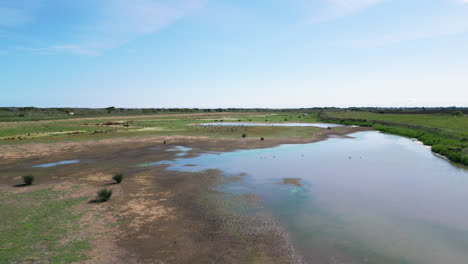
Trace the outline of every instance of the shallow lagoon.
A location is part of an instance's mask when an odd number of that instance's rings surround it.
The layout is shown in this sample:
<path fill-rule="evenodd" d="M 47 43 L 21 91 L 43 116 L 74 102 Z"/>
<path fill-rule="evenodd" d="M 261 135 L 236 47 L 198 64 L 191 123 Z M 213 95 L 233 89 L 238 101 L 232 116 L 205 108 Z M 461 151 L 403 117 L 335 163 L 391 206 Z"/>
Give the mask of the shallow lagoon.
<path fill-rule="evenodd" d="M 325 123 L 260 123 L 238 122 L 220 122 L 218 123 L 203 123 L 198 125 L 203 126 L 272 126 L 293 127 L 317 127 L 322 128 L 335 127 L 339 127 L 344 126 L 339 124 Z"/>
<path fill-rule="evenodd" d="M 376 132 L 361 132 L 350 135 L 355 138 L 338 139 L 334 138 L 312 144 L 282 145 L 274 148 L 245 150 L 225 153 L 207 154 L 192 158 L 182 158 L 161 163 L 170 164 L 168 170 L 195 171 L 210 169 L 219 169 L 230 175 L 246 174 L 241 181 L 227 185 L 222 190 L 235 193 L 255 193 L 262 199 L 262 211 L 269 211 L 290 232 L 298 249 L 310 262 L 321 263 L 468 263 L 468 170 L 463 167 L 458 167 L 435 155 L 427 148 L 408 139 Z M 281 184 L 285 178 L 300 178 L 302 186 Z M 189 167 L 184 164 L 196 165 Z"/>

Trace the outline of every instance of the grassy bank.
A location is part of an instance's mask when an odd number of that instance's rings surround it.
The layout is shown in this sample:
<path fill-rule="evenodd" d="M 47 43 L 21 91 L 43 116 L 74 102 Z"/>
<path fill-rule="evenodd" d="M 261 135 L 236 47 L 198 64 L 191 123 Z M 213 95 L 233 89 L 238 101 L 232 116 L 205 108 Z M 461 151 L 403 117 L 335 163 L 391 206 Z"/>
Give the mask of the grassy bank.
<path fill-rule="evenodd" d="M 367 126 L 383 132 L 394 134 L 417 139 L 421 141 L 426 145 L 432 146 L 432 151 L 442 155 L 454 162 L 468 165 L 468 118 L 465 116 L 460 116 L 449 114 L 433 114 L 429 115 L 421 114 L 384 114 L 354 111 L 337 111 L 333 112 L 323 112 L 318 116 L 322 121 L 327 122 L 339 123 L 349 125 L 356 125 Z"/>

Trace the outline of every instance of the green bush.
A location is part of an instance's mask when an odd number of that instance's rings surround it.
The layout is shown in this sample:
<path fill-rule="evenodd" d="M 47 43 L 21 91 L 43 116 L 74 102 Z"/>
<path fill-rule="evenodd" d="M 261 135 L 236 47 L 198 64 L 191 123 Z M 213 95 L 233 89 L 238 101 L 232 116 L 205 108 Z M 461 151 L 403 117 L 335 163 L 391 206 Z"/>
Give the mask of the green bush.
<path fill-rule="evenodd" d="M 446 148 L 442 145 L 433 145 L 431 148 L 432 151 L 436 153 L 440 153 L 444 152 Z"/>
<path fill-rule="evenodd" d="M 456 111 L 452 112 L 452 116 L 459 117 L 463 116 L 463 112 L 458 110 L 459 111 Z"/>
<path fill-rule="evenodd" d="M 30 185 L 32 184 L 34 180 L 34 176 L 33 176 L 30 174 L 26 175 L 23 176 L 23 180 L 25 184 L 26 185 Z"/>
<path fill-rule="evenodd" d="M 468 165 L 468 155 L 464 155 L 462 158 L 462 159 L 461 163 L 465 165 Z"/>
<path fill-rule="evenodd" d="M 112 194 L 112 190 L 102 189 L 98 192 L 97 196 L 98 195 L 97 201 L 100 202 L 105 202 L 109 200 L 111 198 Z"/>
<path fill-rule="evenodd" d="M 123 174 L 122 173 L 118 173 L 113 176 L 113 180 L 117 181 L 115 182 L 117 183 L 121 183 L 121 182 L 123 178 Z"/>
<path fill-rule="evenodd" d="M 246 136 L 246 134 L 242 134 L 242 138 L 245 138 Z"/>
<path fill-rule="evenodd" d="M 264 137 L 261 137 L 260 140 L 263 141 L 264 141 Z"/>

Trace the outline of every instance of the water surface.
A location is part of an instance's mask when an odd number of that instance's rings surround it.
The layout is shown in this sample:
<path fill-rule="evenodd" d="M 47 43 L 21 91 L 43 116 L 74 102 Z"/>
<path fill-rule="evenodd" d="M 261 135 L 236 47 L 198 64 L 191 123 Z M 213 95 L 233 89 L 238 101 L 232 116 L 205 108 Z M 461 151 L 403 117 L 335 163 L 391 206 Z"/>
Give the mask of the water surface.
<path fill-rule="evenodd" d="M 337 127 L 344 126 L 339 124 L 325 123 L 260 123 L 238 122 L 220 122 L 218 123 L 203 123 L 198 125 L 205 126 L 273 126 L 294 127 L 315 127 L 324 128 L 333 127 Z"/>
<path fill-rule="evenodd" d="M 33 168 L 44 168 L 53 167 L 55 166 L 69 164 L 78 163 L 81 161 L 76 159 L 74 160 L 65 160 L 49 163 L 37 165 L 33 166 Z"/>
<path fill-rule="evenodd" d="M 159 162 L 170 164 L 168 170 L 195 171 L 210 169 L 219 169 L 229 175 L 247 173 L 241 181 L 225 186 L 224 191 L 236 193 L 256 193 L 262 200 L 262 209 L 272 213 L 291 234 L 300 252 L 309 260 L 321 260 L 313 263 L 422 263 L 429 264 L 468 263 L 468 172 L 465 167 L 458 167 L 432 153 L 429 149 L 406 138 L 374 132 L 361 132 L 352 134 L 353 138 L 338 139 L 334 138 L 312 144 L 282 145 L 274 148 L 243 150 L 228 153 L 206 154 L 192 158 L 180 158 L 173 161 Z M 300 178 L 300 184 L 284 184 L 286 178 Z"/>
<path fill-rule="evenodd" d="M 192 150 L 193 149 L 181 146 L 176 146 L 173 148 L 165 150 L 168 151 L 172 151 L 179 152 L 175 155 L 178 156 L 184 156 L 188 154 L 188 152 Z"/>

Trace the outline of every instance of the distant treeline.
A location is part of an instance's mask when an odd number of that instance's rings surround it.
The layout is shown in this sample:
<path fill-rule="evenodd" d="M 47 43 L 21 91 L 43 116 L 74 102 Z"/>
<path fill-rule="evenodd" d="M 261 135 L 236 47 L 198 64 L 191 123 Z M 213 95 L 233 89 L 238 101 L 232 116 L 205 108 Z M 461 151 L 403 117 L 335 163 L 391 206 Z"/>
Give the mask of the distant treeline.
<path fill-rule="evenodd" d="M 468 107 L 458 107 L 452 106 L 454 107 L 420 107 L 402 108 L 404 107 L 396 108 L 390 108 L 370 107 L 366 107 L 360 108 L 356 107 L 352 107 L 345 109 L 341 109 L 344 110 L 356 111 L 367 112 L 371 112 L 385 114 L 385 113 L 398 114 L 451 114 L 457 111 L 460 111 L 465 114 L 468 114 Z"/>
<path fill-rule="evenodd" d="M 306 112 L 329 111 L 340 111 L 344 110 L 368 112 L 383 113 L 421 114 L 444 113 L 451 113 L 454 111 L 460 111 L 468 115 L 468 107 L 385 107 L 351 107 L 347 108 L 329 107 L 296 108 L 119 108 L 111 106 L 112 107 L 100 108 L 49 108 L 27 107 L 0 107 L 0 112 L 61 112 L 68 113 L 72 112 L 77 113 L 100 113 L 123 112 L 148 113 L 169 112 L 181 112 L 185 113 L 204 112 Z"/>
<path fill-rule="evenodd" d="M 454 107 L 430 107 L 408 108 L 355 107 L 348 108 L 326 107 L 300 108 L 120 108 L 111 106 L 104 108 L 75 108 L 71 107 L 61 108 L 14 107 L 0 107 L 0 121 L 25 121 L 48 120 L 84 117 L 115 116 L 125 116 L 153 114 L 176 113 L 210 113 L 233 112 L 284 112 L 307 113 L 317 113 L 323 111 L 331 112 L 347 110 L 347 111 L 366 112 L 370 112 L 382 114 L 390 113 L 395 114 L 452 114 L 457 113 L 462 115 L 468 113 L 468 108 Z"/>

